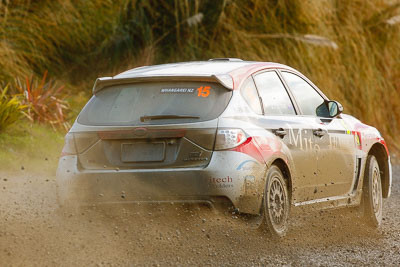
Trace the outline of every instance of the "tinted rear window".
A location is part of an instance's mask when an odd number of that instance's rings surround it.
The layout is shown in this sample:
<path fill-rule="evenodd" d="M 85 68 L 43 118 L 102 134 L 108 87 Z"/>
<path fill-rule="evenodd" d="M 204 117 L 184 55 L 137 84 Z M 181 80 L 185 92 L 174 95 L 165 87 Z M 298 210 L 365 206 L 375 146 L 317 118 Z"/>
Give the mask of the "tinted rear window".
<path fill-rule="evenodd" d="M 126 125 L 149 124 L 166 124 L 205 121 L 217 118 L 223 111 L 226 107 L 232 95 L 232 91 L 225 88 L 221 84 L 206 82 L 154 82 L 150 83 L 139 83 L 113 86 L 105 88 L 92 97 L 88 103 L 84 108 L 78 118 L 79 123 L 87 125 Z M 140 117 L 163 116 L 171 116 L 191 116 L 197 118 L 190 118 L 158 119 L 141 121 Z"/>

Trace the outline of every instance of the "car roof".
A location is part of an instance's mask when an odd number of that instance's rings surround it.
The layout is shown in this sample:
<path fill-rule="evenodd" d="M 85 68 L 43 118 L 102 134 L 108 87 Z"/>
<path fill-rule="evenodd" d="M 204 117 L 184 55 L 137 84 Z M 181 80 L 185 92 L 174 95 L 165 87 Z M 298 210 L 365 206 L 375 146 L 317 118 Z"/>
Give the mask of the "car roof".
<path fill-rule="evenodd" d="M 205 76 L 229 74 L 241 70 L 245 72 L 248 70 L 263 66 L 266 68 L 289 68 L 289 67 L 281 64 L 270 62 L 245 61 L 237 60 L 232 61 L 228 59 L 227 60 L 223 59 L 219 60 L 184 62 L 145 66 L 132 69 L 121 73 L 113 77 L 114 79 L 123 78 L 145 77 L 158 76 Z"/>
<path fill-rule="evenodd" d="M 148 81 L 183 80 L 187 81 L 192 80 L 198 81 L 199 80 L 217 82 L 221 84 L 226 88 L 232 90 L 238 89 L 246 78 L 254 72 L 264 69 L 285 69 L 297 72 L 297 71 L 285 65 L 271 62 L 245 61 L 240 59 L 224 58 L 219 59 L 213 59 L 206 61 L 197 61 L 173 63 L 139 67 L 121 73 L 113 77 L 103 77 L 97 79 L 93 87 L 93 95 L 107 86 L 119 84 L 144 81 Z"/>

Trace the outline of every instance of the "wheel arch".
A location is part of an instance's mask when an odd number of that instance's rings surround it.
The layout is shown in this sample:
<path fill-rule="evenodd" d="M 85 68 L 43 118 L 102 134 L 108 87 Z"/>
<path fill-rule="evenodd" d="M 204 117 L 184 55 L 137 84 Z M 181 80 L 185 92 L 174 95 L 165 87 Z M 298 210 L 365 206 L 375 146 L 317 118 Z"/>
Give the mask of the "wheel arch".
<path fill-rule="evenodd" d="M 389 196 L 390 190 L 390 174 L 389 157 L 386 149 L 384 145 L 380 143 L 375 143 L 371 148 L 368 153 L 368 155 L 374 155 L 378 163 L 381 173 L 382 195 L 385 199 Z"/>

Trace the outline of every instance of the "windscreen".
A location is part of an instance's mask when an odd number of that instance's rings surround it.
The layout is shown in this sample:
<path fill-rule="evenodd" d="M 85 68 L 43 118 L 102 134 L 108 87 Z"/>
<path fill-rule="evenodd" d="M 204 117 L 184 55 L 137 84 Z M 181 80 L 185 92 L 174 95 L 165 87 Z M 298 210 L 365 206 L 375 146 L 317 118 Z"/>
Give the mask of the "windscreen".
<path fill-rule="evenodd" d="M 111 86 L 104 89 L 95 94 L 84 108 L 78 118 L 78 122 L 85 125 L 132 125 L 155 124 L 166 124 L 205 121 L 217 118 L 223 111 L 226 107 L 232 95 L 232 91 L 228 90 L 218 83 L 206 82 L 178 82 L 163 82 L 137 83 Z"/>

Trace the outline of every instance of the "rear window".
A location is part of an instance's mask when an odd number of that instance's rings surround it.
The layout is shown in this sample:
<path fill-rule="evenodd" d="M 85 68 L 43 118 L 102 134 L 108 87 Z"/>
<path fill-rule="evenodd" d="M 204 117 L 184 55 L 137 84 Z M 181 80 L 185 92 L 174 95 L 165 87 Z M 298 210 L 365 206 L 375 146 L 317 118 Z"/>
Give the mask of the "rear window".
<path fill-rule="evenodd" d="M 78 118 L 79 123 L 87 125 L 121 125 L 154 124 L 166 124 L 192 122 L 205 121 L 217 118 L 224 110 L 228 104 L 233 92 L 216 83 L 206 82 L 153 82 L 151 83 L 137 83 L 111 86 L 104 89 L 95 94 L 84 108 Z"/>

